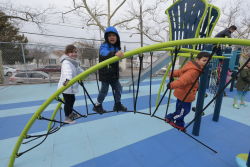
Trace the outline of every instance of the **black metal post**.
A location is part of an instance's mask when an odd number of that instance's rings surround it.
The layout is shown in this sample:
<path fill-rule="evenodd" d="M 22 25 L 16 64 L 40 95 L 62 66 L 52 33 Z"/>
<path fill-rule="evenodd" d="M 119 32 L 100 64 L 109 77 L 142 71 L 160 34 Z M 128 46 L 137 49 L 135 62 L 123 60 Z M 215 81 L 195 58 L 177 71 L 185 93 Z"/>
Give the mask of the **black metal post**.
<path fill-rule="evenodd" d="M 229 67 L 229 59 L 227 58 L 225 59 L 224 59 L 222 68 L 220 78 L 220 82 L 218 92 L 223 89 L 223 88 L 226 83 L 227 72 Z M 213 121 L 214 121 L 218 122 L 219 118 L 220 112 L 221 107 L 224 94 L 222 93 L 217 97 L 216 101 L 213 117 Z"/>
<path fill-rule="evenodd" d="M 202 114 L 199 112 L 202 112 L 206 90 L 208 77 L 209 71 L 209 66 L 206 66 L 200 79 L 199 90 L 197 100 L 196 106 L 195 117 L 198 117 L 195 120 L 193 127 L 193 129 L 192 134 L 196 136 L 199 136 L 200 127 L 201 119 Z"/>
<path fill-rule="evenodd" d="M 239 63 L 240 56 L 241 52 L 241 48 L 240 48 L 236 51 L 235 55 L 236 53 L 236 57 L 234 69 L 232 75 L 232 76 L 236 75 L 237 71 L 238 71 Z M 232 80 L 230 87 L 230 92 L 232 92 L 234 87 L 235 82 L 235 78 L 234 80 Z"/>
<path fill-rule="evenodd" d="M 250 153 L 249 151 L 248 158 L 246 166 L 247 164 L 247 167 L 250 167 Z"/>

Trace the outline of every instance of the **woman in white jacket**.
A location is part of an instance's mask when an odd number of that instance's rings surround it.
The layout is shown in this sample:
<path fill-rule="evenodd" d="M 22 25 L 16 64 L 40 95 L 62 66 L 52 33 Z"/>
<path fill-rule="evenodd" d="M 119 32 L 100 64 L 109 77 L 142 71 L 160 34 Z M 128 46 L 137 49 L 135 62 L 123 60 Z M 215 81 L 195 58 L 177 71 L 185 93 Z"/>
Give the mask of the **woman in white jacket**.
<path fill-rule="evenodd" d="M 77 48 L 73 45 L 67 45 L 65 49 L 65 54 L 61 57 L 60 62 L 62 63 L 60 80 L 59 81 L 58 85 L 58 89 L 63 86 L 66 86 L 69 80 L 70 80 L 83 71 L 80 67 L 80 63 L 76 60 L 78 55 L 77 54 Z M 74 119 L 75 115 L 72 111 L 75 100 L 75 95 L 78 91 L 78 87 L 79 85 L 80 84 L 76 83 L 67 89 L 62 93 L 64 98 L 65 103 L 64 107 L 65 117 L 65 121 L 63 122 L 70 123 L 75 123 Z"/>

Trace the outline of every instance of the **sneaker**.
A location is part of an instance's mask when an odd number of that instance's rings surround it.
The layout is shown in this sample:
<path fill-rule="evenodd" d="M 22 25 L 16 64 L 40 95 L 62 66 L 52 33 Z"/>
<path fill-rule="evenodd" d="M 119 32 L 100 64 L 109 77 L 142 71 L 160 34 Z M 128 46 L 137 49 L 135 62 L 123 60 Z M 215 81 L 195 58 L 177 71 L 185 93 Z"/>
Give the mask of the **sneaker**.
<path fill-rule="evenodd" d="M 72 112 L 69 116 L 70 119 L 74 120 L 82 116 L 79 115 L 79 114 Z"/>
<path fill-rule="evenodd" d="M 240 108 L 238 104 L 233 104 L 233 108 L 237 109 L 241 109 Z"/>
<path fill-rule="evenodd" d="M 204 98 L 208 97 L 208 95 L 206 92 L 204 97 L 206 97 Z"/>
<path fill-rule="evenodd" d="M 73 120 L 69 117 L 65 117 L 65 118 L 64 122 L 68 124 L 73 124 L 77 122 Z"/>
<path fill-rule="evenodd" d="M 186 131 L 185 127 L 181 126 L 180 126 L 173 122 L 175 121 L 171 120 L 173 119 L 165 118 L 165 122 L 166 122 L 175 128 L 181 131 L 186 132 Z"/>
<path fill-rule="evenodd" d="M 240 106 L 247 107 L 247 104 L 243 103 L 241 103 Z"/>
<path fill-rule="evenodd" d="M 175 127 L 175 125 L 174 120 L 173 120 L 169 118 L 165 118 L 165 122 L 166 122 L 172 126 Z"/>
<path fill-rule="evenodd" d="M 96 105 L 93 107 L 93 111 L 98 112 L 96 113 L 102 114 L 106 112 L 107 111 L 103 109 L 102 104 L 98 104 L 100 105 Z"/>
<path fill-rule="evenodd" d="M 127 111 L 127 108 L 122 104 L 120 103 L 122 102 L 119 102 L 115 104 L 113 108 L 113 111 Z"/>
<path fill-rule="evenodd" d="M 174 127 L 181 131 L 186 132 L 186 131 L 185 127 L 177 125 L 176 123 Z"/>

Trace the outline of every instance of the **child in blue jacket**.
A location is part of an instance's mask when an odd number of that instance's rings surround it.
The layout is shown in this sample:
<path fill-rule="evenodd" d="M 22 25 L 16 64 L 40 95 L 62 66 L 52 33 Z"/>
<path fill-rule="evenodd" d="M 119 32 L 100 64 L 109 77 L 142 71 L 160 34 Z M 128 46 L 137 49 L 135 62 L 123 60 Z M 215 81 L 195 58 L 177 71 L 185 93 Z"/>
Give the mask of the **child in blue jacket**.
<path fill-rule="evenodd" d="M 93 109 L 96 112 L 101 114 L 107 112 L 103 109 L 102 104 L 104 100 L 107 95 L 109 89 L 109 85 L 111 85 L 114 94 L 115 104 L 113 108 L 113 111 L 127 111 L 127 108 L 122 105 L 121 102 L 121 93 L 122 89 L 121 85 L 119 81 L 119 61 L 114 63 L 113 63 L 99 70 L 99 79 L 101 82 L 101 87 L 97 100 L 96 104 Z M 113 27 L 107 27 L 107 28 L 104 35 L 105 41 L 100 47 L 99 54 L 99 62 L 101 62 L 115 56 L 122 57 L 124 56 L 124 54 L 121 50 L 120 42 L 120 38 L 117 30 Z"/>

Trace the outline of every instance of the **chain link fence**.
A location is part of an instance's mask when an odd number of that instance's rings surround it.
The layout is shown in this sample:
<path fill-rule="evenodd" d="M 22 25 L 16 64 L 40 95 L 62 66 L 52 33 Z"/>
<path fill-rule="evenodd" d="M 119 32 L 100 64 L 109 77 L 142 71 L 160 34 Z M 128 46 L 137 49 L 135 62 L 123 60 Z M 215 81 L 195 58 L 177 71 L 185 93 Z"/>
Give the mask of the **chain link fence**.
<path fill-rule="evenodd" d="M 13 43 L 9 42 L 0 42 L 0 49 L 1 53 L 0 60 L 1 58 L 0 65 L 1 72 L 0 79 L 0 84 L 9 85 L 7 84 L 28 83 L 33 83 L 54 82 L 58 82 L 60 75 L 60 69 L 61 65 L 60 62 L 60 58 L 64 53 L 65 46 L 61 46 L 40 44 Z M 98 60 L 98 50 L 99 46 L 89 46 L 85 44 L 79 43 L 75 43 L 76 47 L 79 49 L 78 58 L 83 69 L 86 69 L 96 64 Z M 91 80 L 95 78 L 94 74 L 88 77 L 87 79 Z"/>
<path fill-rule="evenodd" d="M 9 84 L 37 83 L 52 82 L 58 82 L 60 75 L 60 66 L 61 68 L 60 58 L 64 53 L 65 46 L 61 46 L 44 44 L 18 43 L 4 42 L 0 42 L 0 49 L 1 53 L 2 61 L 0 61 L 0 71 L 2 75 L 0 75 L 0 84 L 8 85 Z M 73 43 L 78 49 L 78 58 L 80 62 L 81 66 L 84 70 L 98 63 L 99 46 L 78 42 Z M 132 61 L 131 63 L 131 58 L 120 60 L 120 76 L 123 78 L 131 77 L 131 68 L 133 65 L 134 75 L 138 74 L 140 62 L 138 57 L 133 57 Z M 143 61 L 143 69 L 149 68 L 150 64 L 150 57 L 149 53 L 145 53 Z M 155 53 L 153 57 L 153 62 L 157 60 L 164 53 Z M 95 73 L 88 76 L 85 80 L 96 80 L 96 75 Z M 153 76 L 158 76 L 164 74 L 162 70 Z"/>

